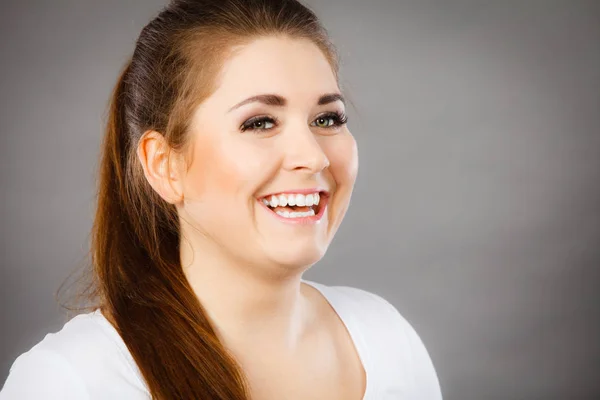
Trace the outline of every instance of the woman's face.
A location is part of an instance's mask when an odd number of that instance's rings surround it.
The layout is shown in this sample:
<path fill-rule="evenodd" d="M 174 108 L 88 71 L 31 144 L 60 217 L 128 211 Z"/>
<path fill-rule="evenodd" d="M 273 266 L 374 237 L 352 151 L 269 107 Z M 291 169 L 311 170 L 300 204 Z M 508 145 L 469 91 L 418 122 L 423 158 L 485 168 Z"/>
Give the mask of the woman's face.
<path fill-rule="evenodd" d="M 247 265 L 282 265 L 290 267 L 311 266 L 323 256 L 346 212 L 357 173 L 358 163 L 356 142 L 344 122 L 345 106 L 338 96 L 340 91 L 329 63 L 318 47 L 308 40 L 268 37 L 255 40 L 229 59 L 221 72 L 218 89 L 195 110 L 191 126 L 193 160 L 183 183 L 184 202 L 179 207 L 180 214 L 194 229 L 183 228 L 185 234 L 204 246 L 208 245 Z"/>

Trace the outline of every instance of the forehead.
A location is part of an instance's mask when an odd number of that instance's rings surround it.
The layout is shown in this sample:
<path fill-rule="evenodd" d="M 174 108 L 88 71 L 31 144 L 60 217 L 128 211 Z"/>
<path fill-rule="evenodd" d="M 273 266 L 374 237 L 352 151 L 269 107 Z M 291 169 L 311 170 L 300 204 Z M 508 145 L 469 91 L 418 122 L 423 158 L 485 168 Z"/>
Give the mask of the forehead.
<path fill-rule="evenodd" d="M 282 37 L 267 37 L 255 40 L 237 50 L 231 58 L 226 61 L 220 74 L 218 89 L 212 94 L 212 101 L 228 107 L 250 96 L 263 93 L 277 93 L 289 99 L 290 103 L 308 101 L 315 103 L 320 94 L 340 91 L 333 71 L 323 52 L 312 42 L 306 39 L 294 39 Z"/>

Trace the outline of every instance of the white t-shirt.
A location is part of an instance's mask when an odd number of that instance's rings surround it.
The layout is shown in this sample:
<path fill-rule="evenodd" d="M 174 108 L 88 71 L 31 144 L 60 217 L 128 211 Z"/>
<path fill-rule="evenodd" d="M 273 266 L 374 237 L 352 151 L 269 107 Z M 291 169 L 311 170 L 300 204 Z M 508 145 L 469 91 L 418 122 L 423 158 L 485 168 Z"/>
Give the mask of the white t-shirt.
<path fill-rule="evenodd" d="M 141 374 L 121 337 L 100 311 L 78 315 L 67 322 L 59 332 L 46 334 L 45 338 L 17 358 L 12 365 L 7 379 L 0 393 L 0 400 L 61 399 L 93 400 L 108 399 L 148 400 L 150 396 Z M 390 303 L 381 297 L 365 290 L 344 286 L 331 286 L 302 279 L 302 281 L 318 289 L 325 297 L 344 323 L 355 345 L 364 366 L 367 378 L 367 388 L 363 400 L 441 400 L 442 396 L 437 375 L 429 355 L 421 339 L 413 328 Z"/>

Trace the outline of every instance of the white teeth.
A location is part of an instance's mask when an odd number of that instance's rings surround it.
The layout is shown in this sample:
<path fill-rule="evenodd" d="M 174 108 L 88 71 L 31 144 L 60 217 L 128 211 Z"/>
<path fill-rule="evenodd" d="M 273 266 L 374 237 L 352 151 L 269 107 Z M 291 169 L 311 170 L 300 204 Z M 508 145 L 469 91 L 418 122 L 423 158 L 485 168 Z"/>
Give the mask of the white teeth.
<path fill-rule="evenodd" d="M 314 210 L 310 209 L 312 210 L 310 210 L 306 212 L 296 212 L 280 211 L 276 211 L 277 214 L 285 218 L 298 218 L 314 216 L 315 214 Z"/>
<path fill-rule="evenodd" d="M 314 199 L 312 194 L 307 194 L 305 198 L 305 205 L 309 207 L 311 207 L 314 203 Z"/>
<path fill-rule="evenodd" d="M 292 195 L 287 196 L 288 198 L 287 204 L 290 206 L 295 206 L 296 204 L 296 196 L 292 194 Z"/>
<path fill-rule="evenodd" d="M 299 206 L 303 207 L 305 206 L 309 207 L 319 205 L 320 201 L 320 197 L 319 193 L 315 193 L 306 195 L 300 194 L 286 194 L 272 195 L 262 199 L 262 202 L 267 206 L 272 208 L 290 206 Z"/>
<path fill-rule="evenodd" d="M 297 206 L 305 206 L 305 196 L 301 194 L 297 194 L 295 200 Z"/>
<path fill-rule="evenodd" d="M 286 196 L 282 194 L 278 196 L 279 200 L 279 206 L 283 207 L 287 206 L 288 202 Z"/>

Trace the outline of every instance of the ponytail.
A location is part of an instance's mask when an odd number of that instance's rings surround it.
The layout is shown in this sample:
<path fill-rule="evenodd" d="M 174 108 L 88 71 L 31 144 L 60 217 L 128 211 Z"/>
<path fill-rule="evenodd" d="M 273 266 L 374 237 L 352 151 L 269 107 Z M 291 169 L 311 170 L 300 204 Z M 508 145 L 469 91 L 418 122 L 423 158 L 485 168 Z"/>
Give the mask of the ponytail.
<path fill-rule="evenodd" d="M 218 339 L 203 309 L 184 276 L 179 259 L 179 241 L 178 232 L 158 222 L 157 213 L 148 214 L 149 220 L 136 221 L 131 218 L 139 214 L 140 208 L 150 208 L 147 195 L 132 184 L 128 170 L 133 167 L 126 163 L 136 159 L 129 154 L 135 147 L 125 141 L 130 135 L 128 130 L 126 85 L 129 63 L 119 78 L 112 96 L 100 166 L 98 206 L 93 228 L 92 247 L 92 262 L 102 293 L 101 308 L 120 334 L 142 373 L 154 399 L 247 399 L 243 373 Z M 140 231 L 140 222 L 148 226 Z"/>

